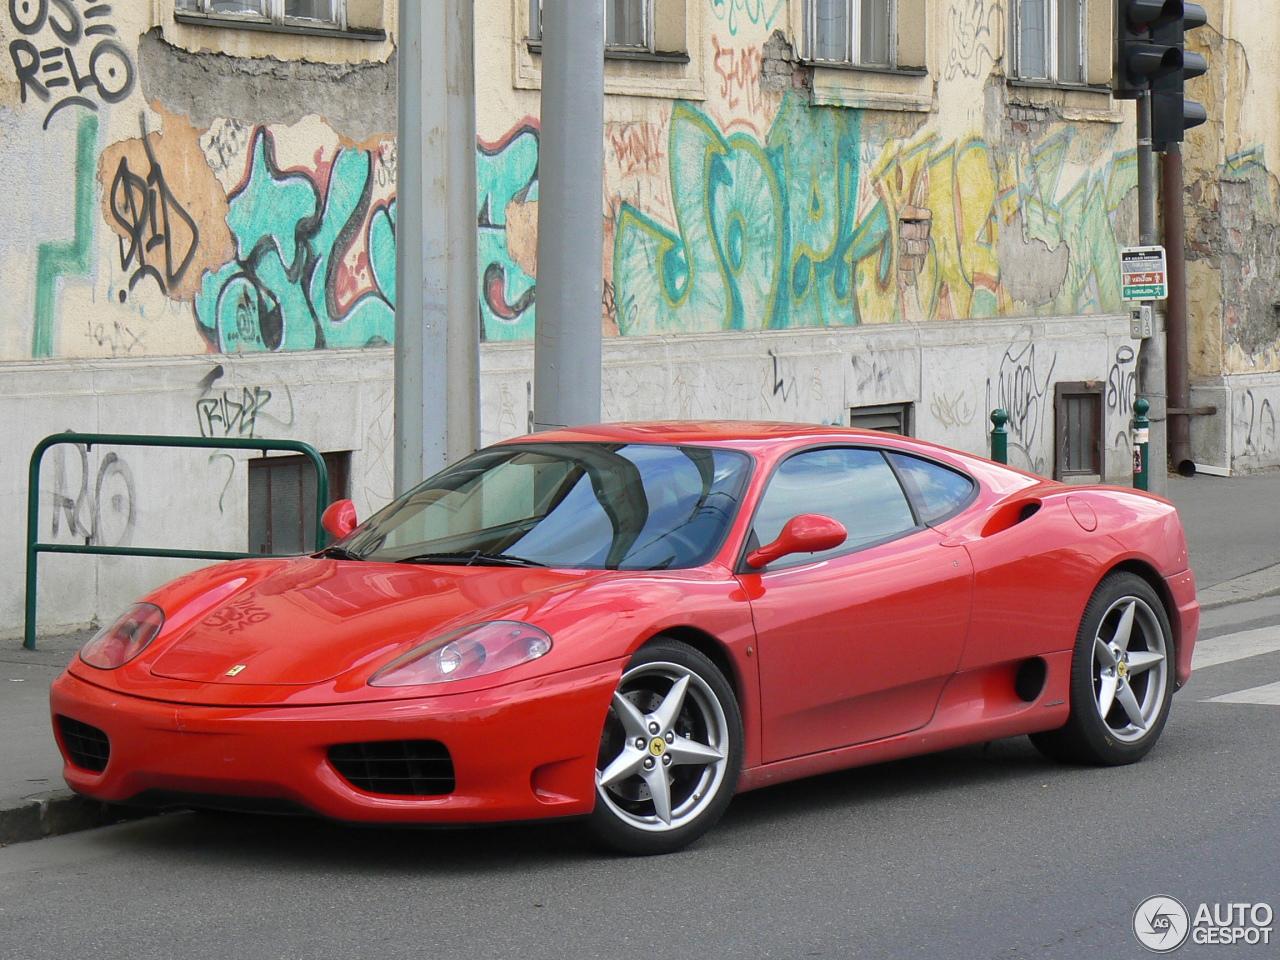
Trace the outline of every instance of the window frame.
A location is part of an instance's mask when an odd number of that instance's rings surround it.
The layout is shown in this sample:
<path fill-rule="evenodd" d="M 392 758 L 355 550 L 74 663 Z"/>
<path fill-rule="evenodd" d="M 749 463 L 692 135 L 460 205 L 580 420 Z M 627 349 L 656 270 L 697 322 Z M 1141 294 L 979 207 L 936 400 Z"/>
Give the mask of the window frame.
<path fill-rule="evenodd" d="M 656 43 L 657 32 L 656 21 L 655 0 L 642 0 L 643 33 L 644 37 L 643 42 L 638 44 L 611 44 L 606 41 L 604 49 L 608 55 L 619 56 L 654 56 L 658 54 Z M 540 51 L 542 43 L 542 12 L 543 0 L 529 0 L 529 29 L 526 41 L 532 50 Z M 608 4 L 614 0 L 606 0 L 605 16 L 608 21 Z"/>
<path fill-rule="evenodd" d="M 1059 17 L 1059 4 L 1064 0 L 1045 0 L 1046 46 L 1044 53 L 1047 76 L 1033 76 L 1025 74 L 1023 68 L 1023 57 L 1022 0 L 1012 0 L 1009 19 L 1010 29 L 1009 43 L 1010 57 L 1009 79 L 1019 84 L 1059 88 L 1078 89 L 1089 87 L 1090 0 L 1069 0 L 1077 4 L 1078 18 L 1077 32 L 1079 79 L 1066 80 L 1060 79 L 1061 61 Z"/>
<path fill-rule="evenodd" d="M 833 443 L 828 441 L 811 444 L 792 450 L 774 464 L 760 489 L 760 493 L 752 507 L 748 522 L 745 527 L 737 561 L 734 568 L 736 574 L 760 574 L 794 570 L 802 567 L 844 558 L 930 529 L 930 525 L 922 523 L 920 508 L 887 454 L 891 452 L 903 452 L 891 447 L 883 447 L 867 443 Z M 846 549 L 843 545 L 819 559 L 798 555 L 803 559 L 782 558 L 762 568 L 752 568 L 746 562 L 747 555 L 765 544 L 758 544 L 755 529 L 758 513 L 770 486 L 783 465 L 795 457 L 816 451 L 833 450 L 869 450 L 879 453 L 894 477 L 908 507 L 915 525 L 908 529 L 875 541 L 860 543 Z"/>
<path fill-rule="evenodd" d="M 368 31 L 351 29 L 348 24 L 348 0 L 330 0 L 335 16 L 330 20 L 300 17 L 290 17 L 285 14 L 285 0 L 265 0 L 266 16 L 251 12 L 215 12 L 208 9 L 215 0 L 174 0 L 174 16 L 177 23 L 205 25 L 229 28 L 268 30 L 283 32 L 298 32 L 328 36 L 333 35 L 378 34 L 385 37 L 384 31 Z M 193 3 L 196 9 L 185 8 L 184 3 Z"/>
<path fill-rule="evenodd" d="M 815 66 L 839 69 L 856 69 L 878 71 L 898 71 L 898 0 L 841 0 L 845 5 L 849 27 L 845 40 L 849 54 L 848 59 L 828 59 L 815 57 L 817 29 L 817 3 L 813 0 L 805 0 L 803 14 L 803 46 L 806 62 Z M 886 9 L 886 27 L 887 63 L 865 63 L 859 58 L 863 4 L 884 2 Z"/>

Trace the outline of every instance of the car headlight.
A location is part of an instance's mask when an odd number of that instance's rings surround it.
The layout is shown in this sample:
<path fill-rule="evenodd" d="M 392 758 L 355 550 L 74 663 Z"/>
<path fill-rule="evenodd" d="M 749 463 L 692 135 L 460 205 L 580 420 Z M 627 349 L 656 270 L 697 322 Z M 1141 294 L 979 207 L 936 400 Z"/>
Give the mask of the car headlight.
<path fill-rule="evenodd" d="M 132 606 L 116 621 L 102 629 L 81 648 L 80 657 L 86 664 L 99 669 L 108 670 L 117 668 L 134 659 L 148 646 L 163 627 L 165 616 L 162 609 L 151 603 L 137 603 Z"/>
<path fill-rule="evenodd" d="M 492 621 L 469 626 L 434 639 L 402 656 L 373 675 L 367 683 L 376 687 L 393 687 L 431 684 L 477 677 L 508 669 L 544 656 L 552 648 L 552 638 L 544 631 L 531 625 L 514 621 Z"/>

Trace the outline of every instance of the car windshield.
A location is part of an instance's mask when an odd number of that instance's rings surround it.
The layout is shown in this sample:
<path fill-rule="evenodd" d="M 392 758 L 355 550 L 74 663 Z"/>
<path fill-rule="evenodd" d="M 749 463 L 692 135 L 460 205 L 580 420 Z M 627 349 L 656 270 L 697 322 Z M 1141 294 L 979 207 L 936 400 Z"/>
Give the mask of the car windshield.
<path fill-rule="evenodd" d="M 645 444 L 569 443 L 522 443 L 483 450 L 438 474 L 382 510 L 342 542 L 343 548 L 359 559 L 386 562 L 491 564 L 591 569 L 650 570 L 697 566 L 706 562 L 720 546 L 739 505 L 751 463 L 746 454 L 710 447 Z"/>

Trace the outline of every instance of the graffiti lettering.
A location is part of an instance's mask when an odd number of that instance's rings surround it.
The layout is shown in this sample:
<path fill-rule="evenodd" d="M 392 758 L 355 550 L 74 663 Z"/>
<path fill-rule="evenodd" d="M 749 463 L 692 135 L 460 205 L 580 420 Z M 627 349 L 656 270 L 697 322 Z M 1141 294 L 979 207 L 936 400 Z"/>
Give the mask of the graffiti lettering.
<path fill-rule="evenodd" d="M 533 275 L 536 265 L 536 214 L 537 206 L 539 130 L 536 121 L 528 117 L 496 143 L 477 142 L 479 257 L 481 268 L 480 300 L 485 338 L 492 340 L 532 339 L 535 317 L 536 282 Z"/>
<path fill-rule="evenodd" d="M 762 110 L 763 102 L 760 85 L 762 62 L 760 51 L 755 46 L 740 50 L 730 47 L 722 47 L 718 38 L 713 36 L 714 53 L 713 66 L 721 81 L 721 95 L 730 109 L 736 109 L 743 104 L 747 113 L 756 114 Z"/>
<path fill-rule="evenodd" d="M 394 341 L 396 200 L 375 200 L 375 153 L 355 148 L 339 150 L 331 163 L 317 172 L 279 168 L 273 135 L 262 126 L 255 131 L 249 151 L 247 180 L 230 195 L 228 221 L 238 255 L 220 269 L 205 272 L 195 304 L 199 330 L 213 348 L 222 353 L 367 346 Z"/>
<path fill-rule="evenodd" d="M 78 489 L 68 484 L 67 471 L 63 452 L 67 445 L 60 445 L 58 455 L 54 461 L 52 535 L 58 538 L 64 518 L 69 538 L 82 538 L 86 546 L 121 546 L 129 541 L 136 525 L 135 486 L 130 467 L 112 451 L 102 457 L 95 474 L 90 468 L 88 448 L 83 444 L 74 444 L 79 455 L 80 475 Z M 94 477 L 92 491 L 90 487 L 90 477 Z"/>
<path fill-rule="evenodd" d="M 958 75 L 973 78 L 981 76 L 985 63 L 988 68 L 998 59 L 998 44 L 996 40 L 1001 16 L 1000 4 L 994 1 L 988 6 L 985 0 L 965 0 L 953 6 L 950 12 L 950 31 L 951 44 L 948 54 L 948 62 L 945 75 L 949 81 Z"/>
<path fill-rule="evenodd" d="M 968 425 L 972 422 L 976 412 L 969 402 L 963 390 L 954 396 L 949 396 L 945 394 L 933 394 L 930 406 L 931 413 L 943 428 L 949 428 Z"/>
<path fill-rule="evenodd" d="M 642 122 L 627 122 L 609 125 L 608 135 L 611 151 L 623 176 L 639 173 L 661 173 L 665 159 L 660 129 L 657 124 Z"/>
<path fill-rule="evenodd" d="M 1130 345 L 1123 345 L 1116 351 L 1115 360 L 1108 374 L 1106 401 L 1108 410 L 1114 413 L 1126 416 L 1131 413 L 1136 389 L 1136 353 Z"/>
<path fill-rule="evenodd" d="M 772 376 L 771 383 L 773 396 L 780 396 L 784 402 L 790 400 L 796 391 L 796 382 L 794 377 L 788 377 L 780 371 L 779 358 L 772 349 L 767 352 L 772 362 Z"/>
<path fill-rule="evenodd" d="M 711 0 L 712 13 L 720 20 L 727 23 L 730 33 L 736 36 L 740 23 L 739 16 L 756 25 L 764 24 L 765 29 L 771 29 L 776 18 L 783 7 L 785 0 Z"/>
<path fill-rule="evenodd" d="M 111 188 L 110 205 L 113 218 L 126 234 L 119 241 L 121 269 L 133 271 L 129 283 L 130 292 L 145 276 L 154 279 L 163 294 L 182 280 L 195 256 L 200 237 L 199 225 L 176 199 L 165 180 L 164 174 L 155 156 L 144 116 L 142 120 L 142 144 L 147 156 L 148 168 L 145 176 L 130 170 L 127 157 L 121 157 Z M 126 294 L 121 290 L 122 303 Z"/>
<path fill-rule="evenodd" d="M 97 112 L 99 101 L 109 104 L 120 103 L 132 93 L 136 82 L 134 62 L 126 50 L 114 37 L 119 34 L 115 25 L 101 20 L 111 16 L 114 10 L 110 4 L 83 0 L 86 8 L 81 10 L 73 0 L 8 0 L 9 19 L 21 36 L 10 43 L 10 54 L 24 104 L 31 94 L 41 102 L 51 104 L 42 125 L 47 130 L 55 114 L 67 107 L 78 105 Z M 83 48 L 98 37 L 90 51 Z M 52 35 L 35 42 L 45 31 Z"/>
<path fill-rule="evenodd" d="M 1041 434 L 1046 413 L 1051 407 L 1051 391 L 1052 377 L 1057 360 L 1056 352 L 1045 369 L 1042 361 L 1037 361 L 1036 344 L 1029 342 L 1014 343 L 1008 347 L 1003 355 L 995 382 L 987 381 L 987 408 L 1001 407 L 1008 413 L 1009 449 L 1011 453 L 1016 450 L 1021 453 L 1027 466 L 1034 472 L 1044 473 L 1046 458 L 1034 456 L 1034 451 Z"/>
<path fill-rule="evenodd" d="M 223 391 L 222 397 L 204 398 L 197 401 L 196 408 L 202 437 L 254 437 L 258 413 L 271 401 L 272 393 L 260 387 L 249 388 L 242 388 L 240 400 L 232 399 L 232 391 Z"/>
<path fill-rule="evenodd" d="M 1237 428 L 1245 434 L 1243 455 L 1265 458 L 1270 458 L 1277 450 L 1277 417 L 1269 397 L 1265 397 L 1259 402 L 1252 389 L 1248 389 L 1240 396 L 1235 419 Z"/>

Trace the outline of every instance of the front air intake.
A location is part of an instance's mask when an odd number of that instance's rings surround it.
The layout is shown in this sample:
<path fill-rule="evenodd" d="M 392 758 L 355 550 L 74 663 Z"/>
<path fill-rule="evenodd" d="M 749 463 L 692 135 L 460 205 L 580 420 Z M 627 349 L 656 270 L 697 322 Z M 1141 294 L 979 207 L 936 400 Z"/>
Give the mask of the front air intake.
<path fill-rule="evenodd" d="M 105 770 L 110 756 L 110 746 L 108 737 L 103 731 L 95 727 L 62 715 L 57 715 L 56 720 L 61 741 L 65 751 L 72 764 L 89 771 L 99 773 Z"/>
<path fill-rule="evenodd" d="M 424 797 L 448 795 L 455 789 L 454 767 L 447 747 L 438 741 L 424 740 L 398 740 L 334 745 L 329 748 L 328 757 L 331 764 L 353 786 L 362 791 L 387 795 Z"/>

